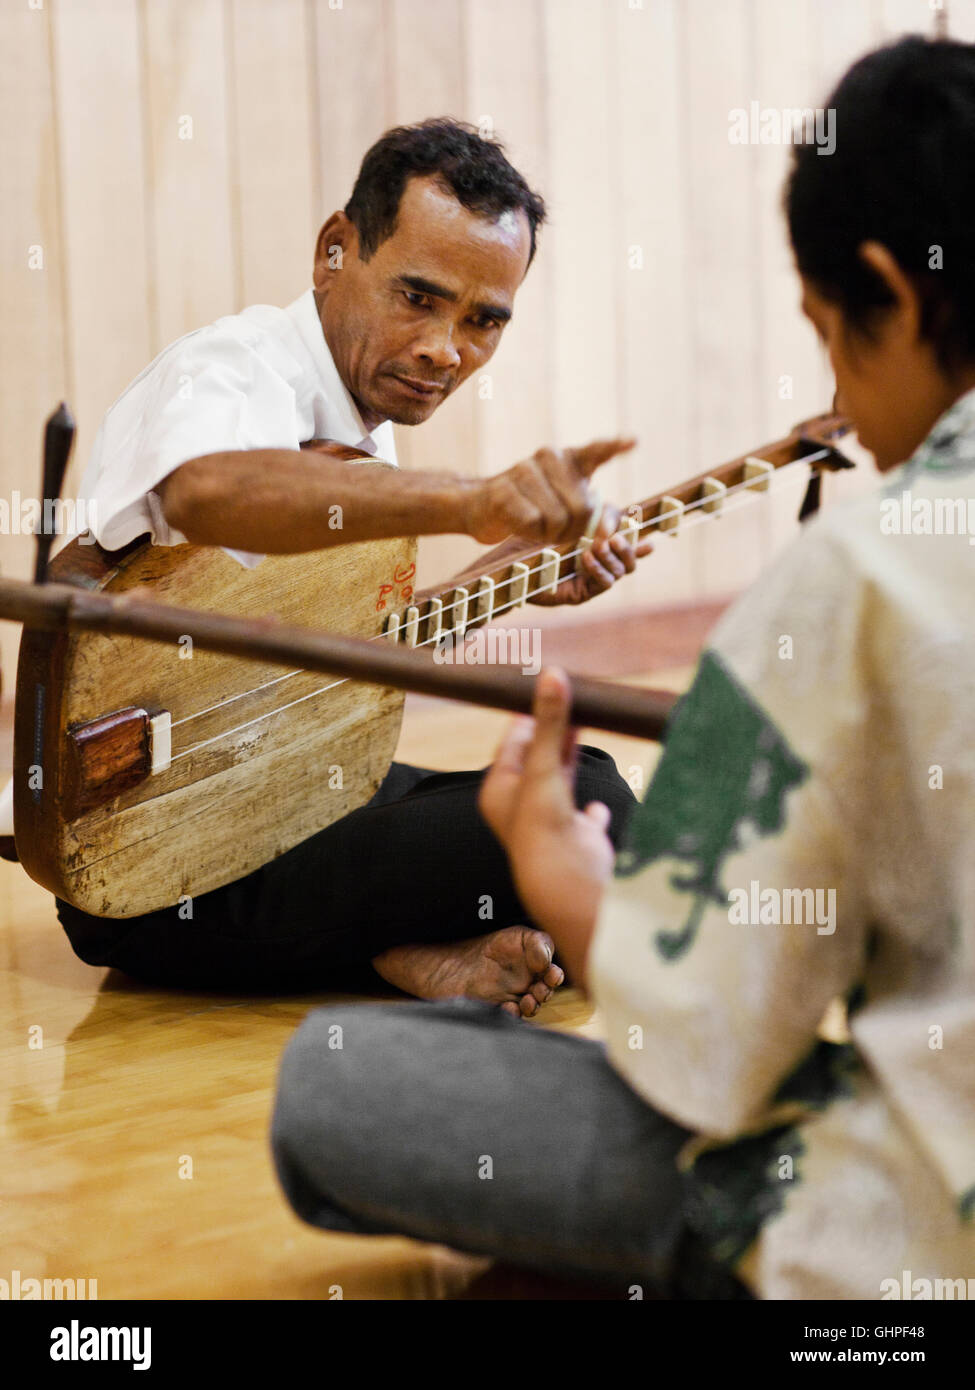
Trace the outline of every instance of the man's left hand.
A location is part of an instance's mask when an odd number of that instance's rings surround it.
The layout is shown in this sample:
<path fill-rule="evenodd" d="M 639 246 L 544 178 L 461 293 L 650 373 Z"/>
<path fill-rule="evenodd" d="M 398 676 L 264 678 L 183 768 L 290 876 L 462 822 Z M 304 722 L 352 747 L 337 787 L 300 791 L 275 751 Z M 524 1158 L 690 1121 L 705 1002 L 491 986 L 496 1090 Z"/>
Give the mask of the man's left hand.
<path fill-rule="evenodd" d="M 619 580 L 635 570 L 637 560 L 651 553 L 654 544 L 647 537 L 632 543 L 622 531 L 606 534 L 607 519 L 605 513 L 591 547 L 585 547 L 576 559 L 577 573 L 561 581 L 555 590 L 533 596 L 529 601 L 542 606 L 583 603 L 608 590 Z"/>

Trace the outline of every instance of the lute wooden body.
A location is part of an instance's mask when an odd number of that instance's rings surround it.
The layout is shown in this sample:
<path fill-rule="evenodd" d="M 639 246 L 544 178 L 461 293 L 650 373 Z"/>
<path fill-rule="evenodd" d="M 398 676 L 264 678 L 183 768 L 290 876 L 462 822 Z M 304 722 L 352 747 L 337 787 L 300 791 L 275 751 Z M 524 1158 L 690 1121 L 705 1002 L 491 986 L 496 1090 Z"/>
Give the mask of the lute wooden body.
<path fill-rule="evenodd" d="M 31 877 L 82 910 L 114 918 L 141 914 L 236 880 L 369 800 L 388 770 L 398 741 L 404 692 L 350 681 L 333 682 L 316 672 L 282 673 L 281 667 L 194 649 L 189 641 L 177 648 L 135 637 L 25 631 L 21 647 L 15 727 L 15 821 L 18 856 Z M 409 596 L 416 542 L 409 538 L 350 544 L 300 555 L 268 556 L 250 570 L 216 547 L 155 547 L 146 539 L 114 555 L 75 539 L 50 563 L 51 580 L 116 594 L 149 588 L 154 599 L 203 610 L 265 618 L 359 636 L 375 636 L 383 620 L 375 609 L 382 584 Z"/>

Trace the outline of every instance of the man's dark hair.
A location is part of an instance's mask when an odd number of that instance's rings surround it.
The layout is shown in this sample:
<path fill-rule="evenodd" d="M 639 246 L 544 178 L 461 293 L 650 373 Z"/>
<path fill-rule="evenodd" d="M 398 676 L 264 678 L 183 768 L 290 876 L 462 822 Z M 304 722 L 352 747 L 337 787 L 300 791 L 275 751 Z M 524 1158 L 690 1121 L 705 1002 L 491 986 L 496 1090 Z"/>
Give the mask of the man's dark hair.
<path fill-rule="evenodd" d="M 871 239 L 885 245 L 914 284 L 922 302 L 921 332 L 933 346 L 943 369 L 975 361 L 975 257 L 972 240 L 975 223 L 975 45 L 909 36 L 863 57 L 847 72 L 825 104 L 835 111 L 836 146 L 833 154 L 823 155 L 812 143 L 796 146 L 784 204 L 798 269 L 826 299 L 838 304 L 850 326 L 868 338 L 877 318 L 893 300 L 885 284 L 858 256 L 859 245 Z M 937 247 L 943 258 L 938 269 Z"/>
<path fill-rule="evenodd" d="M 536 250 L 536 230 L 547 214 L 543 199 L 531 190 L 522 175 L 510 164 L 499 141 L 483 137 L 474 126 L 447 118 L 432 118 L 416 125 L 396 127 L 388 131 L 366 152 L 345 212 L 357 230 L 360 258 L 367 261 L 394 230 L 404 188 L 410 177 L 435 175 L 466 209 L 492 220 L 506 212 L 521 210 L 526 214 L 531 232 L 529 266 Z"/>

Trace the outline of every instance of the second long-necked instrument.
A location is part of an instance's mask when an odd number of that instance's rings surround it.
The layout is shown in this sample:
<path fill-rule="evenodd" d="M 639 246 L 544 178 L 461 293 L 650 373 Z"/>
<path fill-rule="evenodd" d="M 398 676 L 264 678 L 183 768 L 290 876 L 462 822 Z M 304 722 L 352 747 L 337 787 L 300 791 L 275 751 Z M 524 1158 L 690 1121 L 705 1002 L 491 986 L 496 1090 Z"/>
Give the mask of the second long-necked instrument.
<path fill-rule="evenodd" d="M 518 675 L 420 660 L 418 654 L 500 618 L 573 574 L 584 543 L 526 550 L 470 584 L 415 594 L 415 540 L 399 539 L 356 543 L 304 554 L 268 557 L 249 571 L 219 549 L 197 546 L 155 547 L 142 538 L 117 553 L 77 538 L 51 562 L 48 599 L 5 614 L 26 620 L 18 672 L 15 720 L 15 816 L 17 853 L 30 876 L 88 913 L 114 917 L 138 915 L 237 880 L 368 801 L 390 766 L 398 740 L 404 689 L 419 689 L 511 708 L 527 708 L 531 683 Z M 633 535 L 677 535 L 689 526 L 715 518 L 769 489 L 773 476 L 795 463 L 813 469 L 804 511 L 815 505 L 820 471 L 850 464 L 833 446 L 846 424 L 833 415 L 804 423 L 783 439 L 626 508 L 621 529 Z M 604 697 L 591 681 L 589 721 L 632 730 L 634 691 Z M 366 467 L 388 467 L 345 447 L 317 444 Z M 660 728 L 666 704 L 658 702 L 648 728 Z M 359 639 L 355 644 L 316 634 L 315 629 Z M 154 600 L 142 605 L 124 598 L 136 590 Z M 61 595 L 61 619 L 50 601 Z"/>

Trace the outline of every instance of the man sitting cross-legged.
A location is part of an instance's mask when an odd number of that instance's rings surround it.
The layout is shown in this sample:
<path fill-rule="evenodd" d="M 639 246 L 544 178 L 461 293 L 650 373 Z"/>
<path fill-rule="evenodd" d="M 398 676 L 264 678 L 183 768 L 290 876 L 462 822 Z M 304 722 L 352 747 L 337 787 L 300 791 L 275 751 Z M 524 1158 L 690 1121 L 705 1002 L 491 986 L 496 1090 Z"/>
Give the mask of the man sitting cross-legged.
<path fill-rule="evenodd" d="M 285 309 L 259 304 L 190 334 L 165 350 L 124 392 L 104 420 L 81 488 L 100 544 L 116 550 L 147 531 L 156 545 L 194 544 L 220 547 L 249 567 L 269 553 L 299 553 L 339 544 L 403 535 L 464 534 L 495 548 L 482 555 L 475 574 L 503 567 L 506 556 L 578 538 L 603 506 L 589 482 L 592 472 L 634 442 L 623 438 L 536 454 L 491 477 L 367 467 L 299 447 L 326 438 L 396 463 L 392 424 L 419 426 L 494 356 L 534 254 L 545 207 L 494 141 L 444 118 L 389 131 L 367 152 L 348 203 L 321 227 L 313 263 L 314 287 Z M 279 991 L 376 986 L 380 979 L 418 997 L 471 996 L 531 1016 L 563 979 L 548 936 L 533 924 L 517 896 L 504 854 L 477 812 L 480 771 L 443 774 L 395 763 L 372 801 L 239 881 L 203 894 L 187 883 L 192 915 L 179 904 L 125 919 L 100 918 L 59 902 L 59 917 L 78 956 L 94 965 L 113 966 L 150 984 L 212 990 Z M 613 587 L 651 547 L 616 530 L 616 512 L 607 504 L 594 543 L 552 591 L 527 595 L 532 603 L 581 603 Z M 609 755 L 593 749 L 584 754 L 579 794 L 611 805 L 615 837 L 636 802 Z"/>

